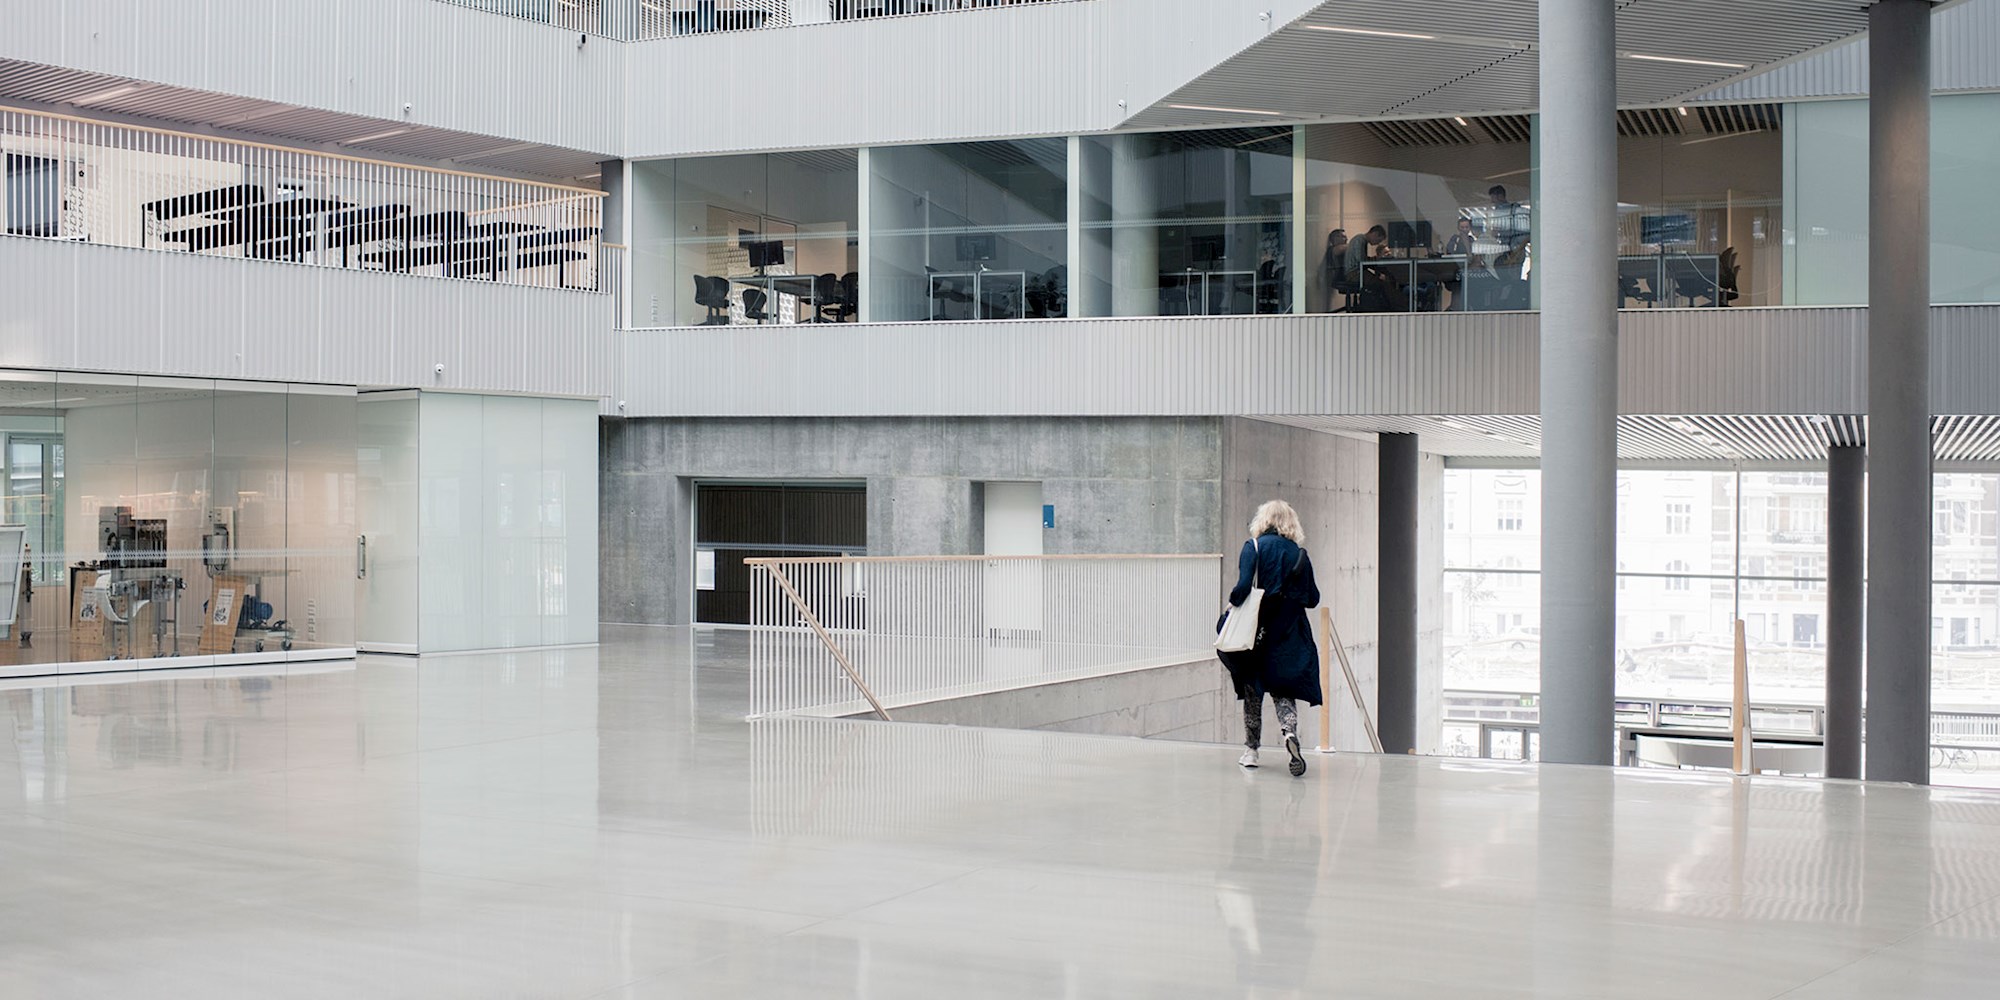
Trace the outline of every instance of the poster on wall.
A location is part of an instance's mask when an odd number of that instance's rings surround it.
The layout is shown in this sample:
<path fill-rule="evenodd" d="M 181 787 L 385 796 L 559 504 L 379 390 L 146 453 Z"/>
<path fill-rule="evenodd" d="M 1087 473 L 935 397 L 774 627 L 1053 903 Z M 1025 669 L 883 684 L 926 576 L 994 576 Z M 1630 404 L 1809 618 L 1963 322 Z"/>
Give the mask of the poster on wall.
<path fill-rule="evenodd" d="M 204 654 L 233 653 L 239 614 L 240 598 L 248 586 L 248 580 L 242 576 L 224 575 L 216 578 L 214 591 L 209 603 L 209 614 L 204 623 L 198 651 Z"/>

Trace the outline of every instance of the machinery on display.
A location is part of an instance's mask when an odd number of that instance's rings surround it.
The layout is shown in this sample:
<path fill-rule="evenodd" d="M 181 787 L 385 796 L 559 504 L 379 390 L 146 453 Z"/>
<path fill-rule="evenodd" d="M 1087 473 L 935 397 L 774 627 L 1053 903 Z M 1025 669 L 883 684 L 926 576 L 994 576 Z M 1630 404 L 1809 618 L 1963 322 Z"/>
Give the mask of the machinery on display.
<path fill-rule="evenodd" d="M 204 570 L 215 582 L 214 590 L 220 599 L 230 601 L 232 606 L 210 609 L 210 624 L 227 628 L 233 613 L 233 635 L 229 644 L 231 652 L 264 651 L 269 643 L 287 651 L 292 648 L 296 633 L 284 619 L 272 620 L 276 609 L 262 598 L 261 579 L 271 575 L 281 575 L 283 571 L 260 571 L 236 566 L 236 510 L 229 508 L 211 508 L 206 513 L 201 547 Z M 215 621 L 219 610 L 222 621 Z"/>
<path fill-rule="evenodd" d="M 108 626 L 106 656 L 111 659 L 179 655 L 179 601 L 185 582 L 180 572 L 167 566 L 167 520 L 135 518 L 129 506 L 100 507 L 98 539 L 104 557 L 93 563 L 79 563 L 74 570 L 95 572 L 94 583 L 78 597 L 88 612 L 83 620 L 99 618 Z M 151 634 L 150 648 L 141 650 L 138 626 L 147 623 Z"/>

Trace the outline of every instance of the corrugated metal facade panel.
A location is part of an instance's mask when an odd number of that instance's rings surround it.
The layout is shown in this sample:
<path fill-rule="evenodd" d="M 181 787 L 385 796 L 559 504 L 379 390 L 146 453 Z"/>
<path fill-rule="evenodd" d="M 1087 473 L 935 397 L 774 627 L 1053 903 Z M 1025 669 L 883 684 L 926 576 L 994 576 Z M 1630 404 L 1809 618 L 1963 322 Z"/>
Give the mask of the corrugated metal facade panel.
<path fill-rule="evenodd" d="M 1093 0 L 659 39 L 631 45 L 630 155 L 634 158 L 767 149 L 817 148 L 1104 130 L 1170 93 L 1190 78 L 1264 37 L 1269 29 L 1317 5 L 1311 0 L 1274 0 L 1256 5 L 1210 0 Z"/>
<path fill-rule="evenodd" d="M 42 293 L 15 297 L 0 322 L 0 365 L 160 375 L 419 387 L 600 397 L 609 392 L 616 347 L 612 295 L 466 280 L 416 277 L 25 238 L 0 237 L 0 272 Z"/>
<path fill-rule="evenodd" d="M 1949 414 L 2000 414 L 2000 360 L 2000 308 L 1989 306 L 1946 306 L 1932 308 L 1932 352 L 1930 357 L 1933 412 Z"/>
<path fill-rule="evenodd" d="M 1700 95 L 1703 101 L 1778 101 L 1865 96 L 1868 91 L 1868 41 L 1864 38 L 1845 43 Z M 2000 44 L 2000 0 L 1971 0 L 1939 10 L 1933 17 L 1932 87 L 1940 91 L 1987 90 L 2000 89 L 2000 60 L 1993 57 Z"/>
<path fill-rule="evenodd" d="M 994 324 L 923 323 L 856 326 L 694 328 L 628 331 L 613 383 L 630 416 L 1168 415 L 1289 415 L 1534 414 L 1539 406 L 1537 315 L 1498 313 L 1449 316 L 1282 316 L 1055 321 Z M 1620 407 L 1627 414 L 1851 414 L 1866 410 L 1866 309 L 1831 308 L 1633 311 L 1621 314 Z M 1934 309 L 1936 409 L 1952 413 L 2000 413 L 2000 394 L 1989 374 L 2000 369 L 2000 306 L 1953 306 Z"/>
<path fill-rule="evenodd" d="M 1620 412 L 1665 414 L 1838 413 L 1866 410 L 1866 310 L 1859 308 L 1764 308 L 1719 310 L 1642 310 L 1620 314 Z"/>
<path fill-rule="evenodd" d="M 1026 415 L 1527 412 L 1535 405 L 1534 315 L 1497 313 L 1456 316 L 1282 317 L 1098 320 L 988 324 L 882 324 L 793 330 L 785 327 L 632 331 L 620 375 L 620 395 L 638 415 Z"/>
<path fill-rule="evenodd" d="M 446 4 L 404 0 L 274 3 L 269 0 L 38 0 L 7 12 L 7 29 L 0 33 L 0 56 L 207 92 L 184 97 L 239 106 L 247 98 L 610 154 L 624 148 L 627 46 L 604 41 L 579 46 L 577 32 Z M 142 113 L 183 121 L 211 121 L 201 106 L 153 107 Z"/>

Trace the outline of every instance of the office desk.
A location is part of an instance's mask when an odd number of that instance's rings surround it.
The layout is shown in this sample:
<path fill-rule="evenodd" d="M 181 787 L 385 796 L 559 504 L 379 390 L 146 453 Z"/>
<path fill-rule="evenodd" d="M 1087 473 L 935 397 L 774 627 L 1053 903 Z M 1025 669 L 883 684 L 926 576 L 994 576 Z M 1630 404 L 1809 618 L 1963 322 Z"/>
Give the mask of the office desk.
<path fill-rule="evenodd" d="M 1025 316 L 1025 296 L 1027 272 L 985 270 L 966 272 L 932 272 L 928 274 L 929 319 L 1019 319 Z M 954 316 L 945 304 L 965 305 L 970 316 Z"/>
<path fill-rule="evenodd" d="M 1710 294 L 1712 306 L 1721 306 L 1725 297 L 1719 292 L 1720 254 L 1663 253 L 1622 256 L 1618 257 L 1618 272 L 1621 284 L 1620 306 L 1625 308 L 1624 282 L 1629 279 L 1645 281 L 1649 292 L 1655 296 L 1653 307 L 1675 307 L 1677 299 L 1686 298 L 1691 308 L 1695 297 L 1683 294 L 1680 283 L 1685 280 L 1704 289 L 1698 294 Z"/>
<path fill-rule="evenodd" d="M 1182 271 L 1160 273 L 1160 288 L 1161 315 L 1229 315 L 1255 313 L 1258 282 L 1255 271 L 1202 271 L 1190 269 Z"/>
<path fill-rule="evenodd" d="M 1464 281 L 1467 275 L 1469 257 L 1462 255 L 1416 258 L 1378 258 L 1364 262 L 1364 269 L 1388 274 L 1403 285 L 1408 299 L 1406 309 L 1417 311 L 1419 284 L 1457 284 L 1449 309 L 1463 312 L 1469 308 L 1470 296 L 1465 294 Z"/>
<path fill-rule="evenodd" d="M 727 277 L 730 282 L 764 290 L 769 298 L 767 309 L 775 320 L 781 319 L 779 296 L 792 296 L 793 322 L 816 322 L 819 302 L 818 275 L 780 274 L 762 275 L 737 275 Z M 800 308 L 812 308 L 813 314 L 802 319 L 799 313 Z"/>

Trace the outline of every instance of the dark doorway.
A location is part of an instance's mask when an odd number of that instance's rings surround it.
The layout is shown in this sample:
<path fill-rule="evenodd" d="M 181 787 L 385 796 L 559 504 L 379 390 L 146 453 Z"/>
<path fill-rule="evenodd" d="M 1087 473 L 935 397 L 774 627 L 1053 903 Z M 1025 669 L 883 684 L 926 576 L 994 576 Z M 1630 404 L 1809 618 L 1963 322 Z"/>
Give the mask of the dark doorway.
<path fill-rule="evenodd" d="M 744 558 L 855 555 L 866 554 L 866 489 L 862 483 L 774 483 L 714 482 L 695 485 L 695 621 L 706 624 L 749 624 L 750 607 L 750 576 Z"/>

